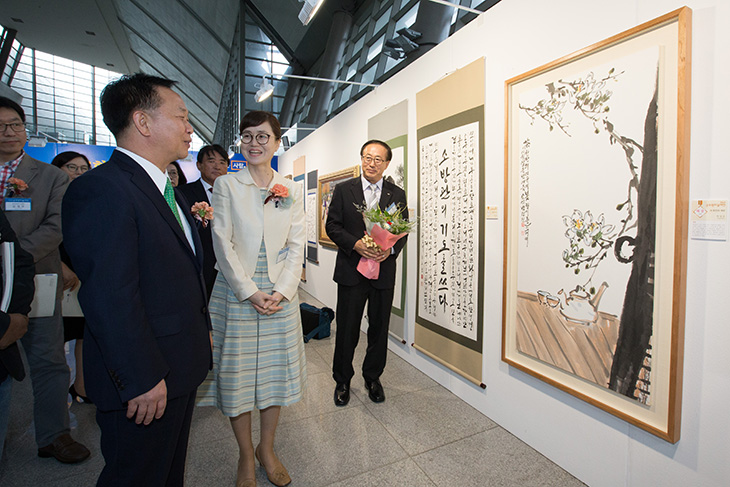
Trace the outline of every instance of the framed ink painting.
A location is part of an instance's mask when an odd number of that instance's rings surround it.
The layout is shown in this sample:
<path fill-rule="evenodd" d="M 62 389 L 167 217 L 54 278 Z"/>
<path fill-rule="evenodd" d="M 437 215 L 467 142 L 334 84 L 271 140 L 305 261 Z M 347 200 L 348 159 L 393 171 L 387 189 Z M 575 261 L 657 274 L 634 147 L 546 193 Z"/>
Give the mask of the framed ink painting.
<path fill-rule="evenodd" d="M 678 442 L 680 430 L 688 200 L 688 183 L 691 10 L 685 7 L 506 81 L 505 92 L 505 244 L 502 360 L 670 442 Z"/>

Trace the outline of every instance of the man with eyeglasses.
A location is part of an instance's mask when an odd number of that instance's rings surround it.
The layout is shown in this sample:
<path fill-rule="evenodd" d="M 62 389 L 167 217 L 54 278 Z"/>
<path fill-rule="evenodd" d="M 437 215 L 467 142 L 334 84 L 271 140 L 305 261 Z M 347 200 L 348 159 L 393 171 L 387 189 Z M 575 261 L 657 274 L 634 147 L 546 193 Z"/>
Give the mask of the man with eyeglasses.
<path fill-rule="evenodd" d="M 29 157 L 23 150 L 27 137 L 25 129 L 25 112 L 16 102 L 0 96 L 0 182 L 2 207 L 23 249 L 29 252 L 33 257 L 37 274 L 57 274 L 55 311 L 52 316 L 31 318 L 28 325 L 28 330 L 21 340 L 29 366 L 34 398 L 34 424 L 39 456 L 55 458 L 63 463 L 77 463 L 89 457 L 89 450 L 70 436 L 68 407 L 66 402 L 69 384 L 69 371 L 65 360 L 61 311 L 62 285 L 59 245 L 62 241 L 61 224 L 61 203 L 70 178 L 58 168 Z M 12 177 L 25 183 L 28 188 L 20 191 L 8 183 Z"/>
<path fill-rule="evenodd" d="M 335 187 L 326 223 L 326 231 L 329 237 L 338 247 L 334 278 L 338 285 L 336 342 L 333 363 L 333 377 L 336 383 L 334 401 L 337 406 L 345 406 L 350 400 L 350 381 L 354 374 L 352 363 L 354 352 L 359 340 L 361 321 L 366 301 L 368 305 L 368 345 L 362 368 L 362 372 L 369 398 L 375 403 L 385 401 L 385 394 L 379 378 L 383 372 L 386 362 L 389 323 L 395 286 L 396 258 L 404 246 L 407 238 L 401 238 L 391 250 L 370 249 L 363 240 L 366 230 L 362 215 L 358 211 L 357 206 L 370 208 L 377 205 L 384 210 L 392 205 L 405 209 L 407 205 L 405 191 L 382 177 L 392 158 L 392 151 L 386 143 L 378 140 L 370 140 L 361 147 L 362 176 L 340 183 Z M 372 280 L 368 279 L 356 270 L 361 257 L 370 258 L 380 263 L 379 278 Z"/>

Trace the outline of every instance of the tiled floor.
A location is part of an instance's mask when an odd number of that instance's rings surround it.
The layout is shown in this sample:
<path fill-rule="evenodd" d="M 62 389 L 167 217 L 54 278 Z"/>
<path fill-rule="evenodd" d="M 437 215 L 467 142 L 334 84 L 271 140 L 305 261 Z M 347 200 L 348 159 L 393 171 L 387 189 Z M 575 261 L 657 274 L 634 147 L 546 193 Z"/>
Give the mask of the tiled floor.
<path fill-rule="evenodd" d="M 387 398 L 384 403 L 374 404 L 368 399 L 364 384 L 353 379 L 353 392 L 349 406 L 338 408 L 331 401 L 334 385 L 330 370 L 335 334 L 331 338 L 307 343 L 308 387 L 303 401 L 282 410 L 276 441 L 277 453 L 294 480 L 291 486 L 445 486 L 582 486 L 579 481 L 391 352 L 382 380 Z M 93 406 L 74 404 L 71 410 L 78 424 L 71 434 L 92 449 L 92 458 L 78 465 L 64 465 L 52 459 L 38 459 L 33 437 L 30 386 L 27 380 L 15 387 L 5 456 L 0 462 L 0 485 L 7 487 L 93 486 L 104 463 L 98 447 L 99 433 L 95 423 Z M 228 420 L 214 407 L 196 409 L 193 420 L 187 466 L 187 486 L 234 486 L 238 452 Z M 355 370 L 363 362 L 365 338 L 364 334 L 355 355 Z M 257 472 L 259 485 L 270 485 L 260 467 Z M 316 300 L 302 292 L 302 300 L 321 306 Z M 254 417 L 254 443 L 258 435 L 258 419 Z"/>

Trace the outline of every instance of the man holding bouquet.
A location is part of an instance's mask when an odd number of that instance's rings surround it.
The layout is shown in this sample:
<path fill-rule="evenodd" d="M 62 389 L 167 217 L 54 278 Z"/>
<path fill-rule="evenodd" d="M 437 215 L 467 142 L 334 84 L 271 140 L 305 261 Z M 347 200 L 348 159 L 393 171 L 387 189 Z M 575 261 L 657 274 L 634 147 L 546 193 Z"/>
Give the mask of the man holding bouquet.
<path fill-rule="evenodd" d="M 386 363 L 388 331 L 395 284 L 396 258 L 406 243 L 406 238 L 401 238 L 390 248 L 386 249 L 374 243 L 366 231 L 366 225 L 361 212 L 375 208 L 392 213 L 400 212 L 401 218 L 407 218 L 407 204 L 405 191 L 382 177 L 392 158 L 392 151 L 386 143 L 378 140 L 370 140 L 361 147 L 362 176 L 340 183 L 335 187 L 326 223 L 326 231 L 329 237 L 339 248 L 333 278 L 338 284 L 336 343 L 333 364 L 333 377 L 336 382 L 334 401 L 337 406 L 345 406 L 350 400 L 350 381 L 354 374 L 352 362 L 354 351 L 358 343 L 363 312 L 367 301 L 369 322 L 367 334 L 368 344 L 362 370 L 369 397 L 374 403 L 386 400 L 383 388 L 379 380 Z M 357 269 L 362 258 L 371 260 L 378 264 L 377 278 L 371 273 L 366 272 L 371 278 L 367 277 Z"/>

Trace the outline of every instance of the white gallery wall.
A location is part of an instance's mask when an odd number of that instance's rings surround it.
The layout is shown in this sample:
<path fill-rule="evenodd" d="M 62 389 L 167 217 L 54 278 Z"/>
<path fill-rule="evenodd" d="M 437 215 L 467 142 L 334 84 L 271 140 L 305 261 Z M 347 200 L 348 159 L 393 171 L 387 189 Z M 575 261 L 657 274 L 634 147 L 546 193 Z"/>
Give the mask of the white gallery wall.
<path fill-rule="evenodd" d="M 730 0 L 703 1 L 641 0 L 588 1 L 566 0 L 504 0 L 283 154 L 278 167 L 283 174 L 291 173 L 294 159 L 305 155 L 306 171 L 318 170 L 320 176 L 359 164 L 359 148 L 367 138 L 368 119 L 407 98 L 409 114 L 409 208 L 416 208 L 416 93 L 481 56 L 486 60 L 485 146 L 486 204 L 499 207 L 500 219 L 485 221 L 484 338 L 483 390 L 412 349 L 416 296 L 416 237 L 408 239 L 408 276 L 405 345 L 391 341 L 391 352 L 399 355 L 518 437 L 590 486 L 730 486 L 730 320 L 727 309 L 730 302 L 730 243 L 689 239 L 681 439 L 673 445 L 501 362 L 503 238 L 505 80 L 686 5 L 692 9 L 692 90 L 690 172 L 690 199 L 730 199 L 730 89 Z M 336 286 L 332 280 L 336 252 L 320 246 L 318 266 L 307 262 L 307 281 L 302 287 L 329 307 L 336 308 Z"/>

